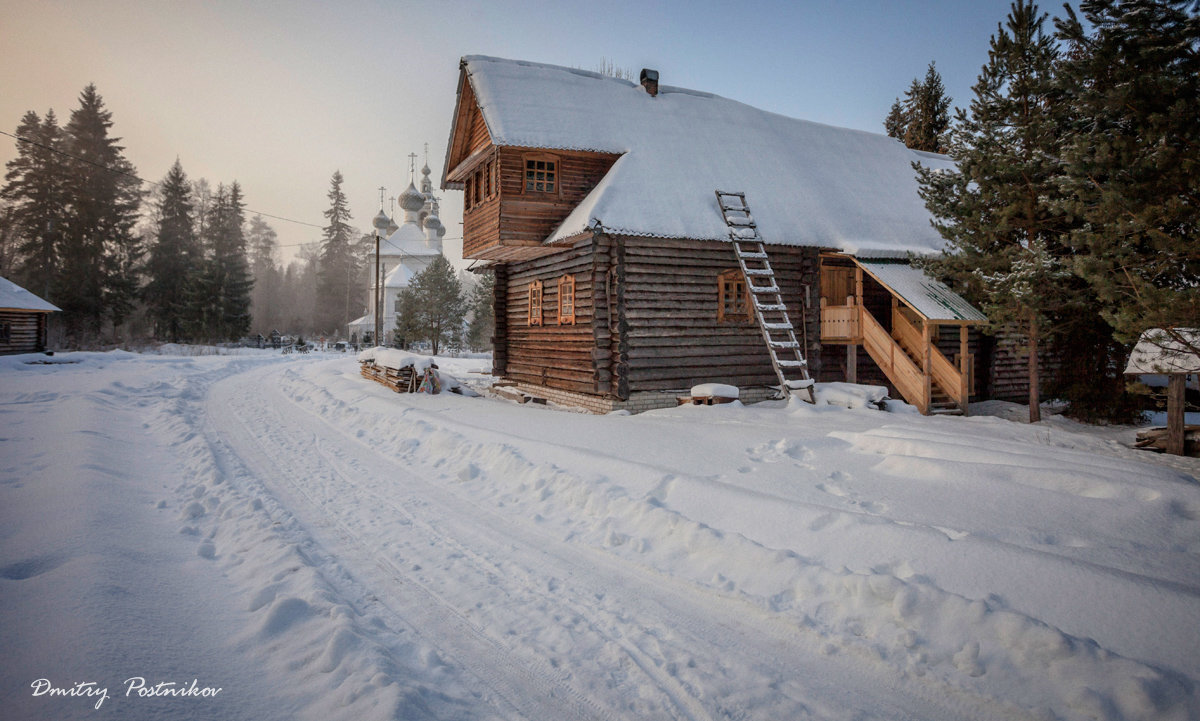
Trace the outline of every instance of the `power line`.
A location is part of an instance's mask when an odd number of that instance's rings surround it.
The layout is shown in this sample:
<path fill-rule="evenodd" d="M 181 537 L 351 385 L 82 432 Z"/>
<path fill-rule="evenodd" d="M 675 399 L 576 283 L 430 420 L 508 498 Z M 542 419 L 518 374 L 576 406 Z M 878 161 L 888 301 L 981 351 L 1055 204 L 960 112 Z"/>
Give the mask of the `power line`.
<path fill-rule="evenodd" d="M 140 183 L 156 187 L 162 186 L 160 182 L 147 180 L 135 174 L 119 169 L 110 167 L 24 137 L 1 130 L 0 134 L 10 137 L 20 142 L 26 143 L 98 168 L 111 173 L 128 177 L 136 180 Z M 280 216 L 246 207 L 247 212 L 281 221 L 324 230 L 324 226 Z M 301 243 L 281 247 L 293 247 L 305 244 Z"/>

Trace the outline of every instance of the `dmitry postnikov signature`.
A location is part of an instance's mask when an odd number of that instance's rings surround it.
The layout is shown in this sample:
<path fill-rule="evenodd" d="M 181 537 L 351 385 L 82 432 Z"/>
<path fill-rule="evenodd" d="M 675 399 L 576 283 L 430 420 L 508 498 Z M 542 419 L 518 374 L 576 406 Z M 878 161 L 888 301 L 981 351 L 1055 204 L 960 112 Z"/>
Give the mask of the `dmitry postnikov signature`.
<path fill-rule="evenodd" d="M 139 697 L 143 698 L 160 697 L 195 698 L 213 698 L 223 689 L 201 686 L 198 680 L 194 679 L 189 683 L 163 682 L 149 685 L 144 677 L 136 676 L 124 680 L 124 697 Z M 94 708 L 98 710 L 106 700 L 110 698 L 108 689 L 93 681 L 81 682 L 68 686 L 55 686 L 50 680 L 44 678 L 32 681 L 33 696 L 87 697 L 96 699 Z"/>

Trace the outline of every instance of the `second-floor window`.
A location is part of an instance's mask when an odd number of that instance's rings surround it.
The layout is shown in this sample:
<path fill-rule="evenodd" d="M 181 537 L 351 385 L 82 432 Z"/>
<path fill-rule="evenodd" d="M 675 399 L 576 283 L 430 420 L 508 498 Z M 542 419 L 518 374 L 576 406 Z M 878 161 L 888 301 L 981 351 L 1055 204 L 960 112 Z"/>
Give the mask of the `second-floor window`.
<path fill-rule="evenodd" d="M 557 193 L 557 160 L 545 157 L 525 159 L 525 183 L 524 187 L 526 193 Z"/>

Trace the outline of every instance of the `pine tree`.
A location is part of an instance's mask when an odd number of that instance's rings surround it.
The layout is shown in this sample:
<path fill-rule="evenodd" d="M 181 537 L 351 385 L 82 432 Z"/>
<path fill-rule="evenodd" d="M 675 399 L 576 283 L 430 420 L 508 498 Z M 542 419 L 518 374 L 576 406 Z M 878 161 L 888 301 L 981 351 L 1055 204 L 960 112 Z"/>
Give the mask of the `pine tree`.
<path fill-rule="evenodd" d="M 495 278 L 493 273 L 488 272 L 480 275 L 477 281 L 471 289 L 468 300 L 471 319 L 468 326 L 466 343 L 472 350 L 480 350 L 491 349 L 495 324 L 493 295 L 495 284 Z"/>
<path fill-rule="evenodd" d="M 1042 31 L 1046 17 L 1030 0 L 1017 0 L 991 40 L 988 60 L 975 85 L 969 111 L 960 109 L 949 139 L 949 154 L 957 163 L 957 171 L 939 172 L 919 167 L 921 193 L 947 243 L 947 254 L 940 260 L 926 264 L 937 274 L 950 277 L 971 295 L 981 299 L 985 311 L 994 322 L 1015 324 L 1027 343 L 1029 370 L 1029 407 L 1031 423 L 1040 419 L 1038 355 L 1048 319 L 1068 302 L 1063 293 L 1069 273 L 1063 262 L 1065 233 L 1070 229 L 1070 218 L 1055 205 L 1060 168 L 1056 158 L 1062 119 L 1054 110 L 1058 107 L 1054 70 L 1059 55 L 1053 38 Z"/>
<path fill-rule="evenodd" d="M 145 271 L 149 281 L 141 292 L 154 325 L 155 338 L 177 342 L 183 338 L 189 313 L 188 304 L 197 269 L 202 258 L 195 229 L 190 185 L 178 158 L 160 185 L 156 207 L 154 242 L 150 247 Z"/>
<path fill-rule="evenodd" d="M 58 126 L 55 113 L 51 109 L 42 120 L 32 111 L 26 113 L 16 131 L 18 156 L 6 164 L 5 186 L 0 191 L 0 197 L 10 202 L 12 233 L 15 237 L 12 264 L 18 283 L 47 299 L 52 299 L 60 266 L 61 239 L 67 207 L 64 186 L 67 174 L 63 153 L 64 133 Z"/>
<path fill-rule="evenodd" d="M 109 137 L 112 119 L 94 85 L 88 85 L 80 94 L 80 107 L 73 111 L 66 129 L 67 174 L 64 182 L 67 212 L 60 253 L 61 268 L 53 295 L 55 302 L 63 310 L 69 336 L 99 336 L 106 318 L 119 325 L 132 306 L 137 290 L 137 271 L 141 253 L 140 240 L 134 232 L 141 199 L 140 183 L 133 167 L 124 157 L 118 138 Z"/>
<path fill-rule="evenodd" d="M 346 197 L 342 189 L 343 179 L 340 171 L 335 171 L 331 179 L 331 186 L 327 195 L 331 206 L 323 213 L 328 220 L 323 233 L 318 280 L 317 299 L 319 316 L 317 320 L 319 327 L 327 331 L 332 330 L 339 334 L 346 329 L 358 305 L 356 280 L 358 272 L 352 241 L 355 232 L 348 222 L 351 218 Z"/>
<path fill-rule="evenodd" d="M 461 285 L 452 267 L 443 255 L 437 255 L 430 264 L 413 278 L 410 286 L 400 292 L 400 306 L 396 323 L 397 335 L 408 342 L 419 341 L 429 341 L 434 355 L 446 346 L 455 346 L 460 342 L 462 327 L 466 312 L 466 304 L 462 296 Z"/>
<path fill-rule="evenodd" d="M 1085 221 L 1071 234 L 1077 272 L 1089 282 L 1099 298 L 1104 316 L 1123 341 L 1133 341 L 1142 330 L 1156 327 L 1169 329 L 1200 326 L 1200 51 L 1200 16 L 1195 3 L 1184 0 L 1087 0 L 1079 7 L 1092 32 L 1088 34 L 1073 11 L 1058 24 L 1059 34 L 1070 46 L 1069 60 L 1062 66 L 1063 83 L 1080 118 L 1063 149 L 1070 210 Z"/>

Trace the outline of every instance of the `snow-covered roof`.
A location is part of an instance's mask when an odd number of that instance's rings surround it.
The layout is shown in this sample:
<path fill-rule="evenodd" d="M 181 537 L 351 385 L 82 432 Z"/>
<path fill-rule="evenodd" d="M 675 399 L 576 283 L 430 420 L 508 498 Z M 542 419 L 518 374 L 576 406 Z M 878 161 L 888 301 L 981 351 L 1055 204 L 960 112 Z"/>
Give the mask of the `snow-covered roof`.
<path fill-rule="evenodd" d="M 18 285 L 7 279 L 0 277 L 0 310 L 19 310 L 45 312 L 61 311 L 58 307 L 44 300 Z"/>
<path fill-rule="evenodd" d="M 1125 372 L 1129 374 L 1145 374 L 1200 373 L 1200 356 L 1195 349 L 1200 347 L 1200 329 L 1184 329 L 1178 328 L 1173 330 L 1183 339 L 1182 343 L 1162 329 L 1152 329 L 1144 331 L 1131 353 Z"/>
<path fill-rule="evenodd" d="M 407 288 L 410 284 L 413 277 L 413 273 L 408 267 L 403 264 L 399 264 L 395 268 L 388 272 L 383 283 L 385 288 Z"/>
<path fill-rule="evenodd" d="M 944 244 L 919 196 L 912 161 L 949 168 L 949 159 L 929 153 L 918 154 L 888 136 L 794 119 L 711 94 L 662 85 L 656 98 L 632 82 L 577 69 L 481 56 L 467 56 L 462 63 L 494 145 L 622 154 L 610 171 L 549 238 L 549 242 L 573 236 L 597 224 L 618 234 L 724 240 L 729 238 L 713 191 L 744 191 L 766 243 L 828 247 L 863 256 L 937 252 Z"/>
<path fill-rule="evenodd" d="M 920 315 L 931 321 L 960 322 L 987 322 L 988 317 L 942 283 L 930 277 L 922 270 L 902 261 L 872 260 L 855 259 L 859 265 L 902 299 Z"/>
<path fill-rule="evenodd" d="M 428 242 L 425 232 L 415 221 L 406 220 L 389 236 L 380 242 L 380 252 L 382 256 L 435 256 L 441 254 L 441 249 Z"/>

